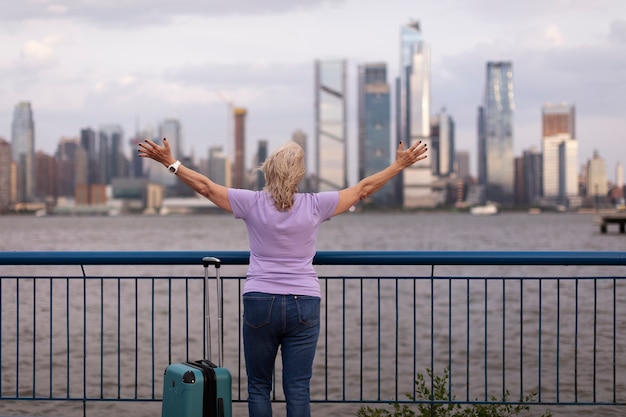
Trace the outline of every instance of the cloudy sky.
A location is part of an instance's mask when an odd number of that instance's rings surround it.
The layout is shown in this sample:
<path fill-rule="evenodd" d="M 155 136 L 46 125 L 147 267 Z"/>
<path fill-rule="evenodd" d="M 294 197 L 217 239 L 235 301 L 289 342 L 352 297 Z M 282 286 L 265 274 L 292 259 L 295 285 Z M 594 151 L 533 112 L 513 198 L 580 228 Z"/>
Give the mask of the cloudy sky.
<path fill-rule="evenodd" d="M 432 54 L 432 112 L 444 107 L 457 123 L 457 148 L 471 151 L 472 172 L 476 172 L 476 113 L 483 96 L 486 61 L 512 60 L 516 108 L 514 140 L 516 156 L 533 145 L 540 148 L 541 108 L 547 102 L 567 102 L 575 105 L 581 165 L 597 150 L 606 161 L 609 178 L 614 179 L 616 162 L 626 163 L 626 2 L 622 0 L 126 0 L 1 0 L 0 5 L 0 136 L 10 139 L 13 108 L 19 101 L 30 101 L 35 112 L 37 150 L 53 153 L 60 136 L 77 136 L 80 128 L 120 123 L 128 138 L 138 128 L 154 127 L 165 118 L 176 117 L 182 122 L 184 151 L 205 155 L 210 144 L 226 145 L 228 127 L 226 99 L 248 109 L 247 132 L 250 157 L 259 139 L 268 139 L 273 150 L 298 128 L 313 137 L 313 63 L 315 59 L 346 58 L 349 66 L 349 145 L 355 154 L 356 121 L 356 66 L 368 62 L 387 62 L 390 83 L 398 74 L 400 26 L 413 19 L 419 20 Z M 355 180 L 355 166 L 351 163 L 351 183 Z"/>

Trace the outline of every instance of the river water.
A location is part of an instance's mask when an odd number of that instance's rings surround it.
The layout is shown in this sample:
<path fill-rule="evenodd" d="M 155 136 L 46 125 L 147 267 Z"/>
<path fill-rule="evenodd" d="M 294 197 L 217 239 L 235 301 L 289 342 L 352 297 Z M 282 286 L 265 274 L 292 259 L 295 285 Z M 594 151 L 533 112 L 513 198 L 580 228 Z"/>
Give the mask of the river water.
<path fill-rule="evenodd" d="M 352 397 L 363 391 L 368 395 L 367 382 L 375 383 L 379 373 L 393 386 L 396 372 L 401 380 L 414 377 L 416 362 L 419 373 L 434 363 L 437 373 L 447 362 L 452 364 L 452 381 L 459 399 L 482 397 L 486 378 L 490 380 L 490 395 L 501 395 L 501 384 L 511 390 L 513 398 L 537 389 L 539 381 L 549 387 L 556 384 L 554 363 L 561 364 L 559 384 L 564 393 L 579 392 L 583 400 L 591 400 L 593 382 L 606 397 L 604 385 L 616 372 L 617 401 L 625 401 L 626 380 L 621 375 L 626 367 L 626 335 L 620 335 L 625 324 L 620 313 L 626 313 L 626 288 L 602 281 L 584 280 L 589 276 L 626 276 L 624 267 L 571 268 L 571 267 L 544 268 L 539 274 L 550 276 L 578 276 L 582 282 L 548 280 L 544 285 L 535 280 L 521 285 L 520 280 L 472 283 L 471 290 L 464 280 L 425 281 L 416 285 L 402 281 L 378 288 L 365 283 L 346 294 L 346 313 L 341 311 L 343 289 L 334 282 L 325 285 L 328 309 L 323 314 L 355 324 L 354 328 L 346 325 L 345 343 L 332 333 L 320 339 L 316 369 L 326 361 L 335 367 L 345 367 L 347 378 L 356 377 L 362 366 L 365 383 L 354 387 L 313 379 L 312 396 L 336 398 L 343 389 Z M 464 213 L 349 213 L 323 224 L 316 249 L 327 251 L 376 250 L 447 251 L 485 250 L 524 251 L 623 251 L 626 247 L 626 237 L 613 230 L 603 236 L 590 215 L 563 213 L 502 213 L 496 216 L 474 216 Z M 54 217 L 0 216 L 0 251 L 207 251 L 248 250 L 245 225 L 226 214 L 183 216 Z M 82 415 L 82 405 L 60 403 L 28 404 L 3 401 L 0 405 L 0 415 L 36 415 L 59 416 Z M 435 269 L 435 275 L 444 277 L 473 276 L 515 277 L 537 273 L 538 267 L 498 268 L 450 268 Z M 88 406 L 87 415 L 159 415 L 160 405 L 150 402 L 98 404 Z M 318 267 L 320 274 L 402 276 L 409 268 L 346 267 L 340 268 Z M 10 339 L 12 286 L 3 286 L 2 356 L 3 366 L 15 343 Z M 623 410 L 607 407 L 547 407 L 556 415 L 621 415 Z M 613 323 L 592 323 L 585 314 L 574 320 L 576 310 L 612 314 L 614 300 L 617 319 L 616 359 L 612 360 Z M 359 405 L 314 405 L 315 415 L 355 415 Z M 0 267 L 0 276 L 42 274 L 42 267 Z M 411 369 L 404 369 L 402 364 L 385 364 L 387 353 L 397 351 L 401 355 L 410 355 Z M 44 269 L 49 276 L 79 275 L 82 271 L 56 267 Z M 182 275 L 198 273 L 196 267 L 169 267 L 159 272 Z M 362 304 L 361 293 L 385 300 L 381 308 Z M 11 396 L 11 380 L 3 368 L 2 395 Z M 538 354 L 536 343 L 540 321 L 545 324 L 541 331 L 546 349 Z M 428 342 L 416 349 L 417 361 L 412 356 L 417 339 L 429 340 L 433 336 L 435 353 Z M 236 275 L 245 272 L 244 267 L 223 267 L 223 274 Z M 375 323 L 378 313 L 389 319 L 389 329 Z M 359 351 L 362 334 L 353 329 L 365 327 L 365 353 Z M 146 274 L 140 268 L 126 267 L 125 274 Z M 469 337 L 467 331 L 470 325 L 485 335 Z M 154 326 L 139 315 L 137 328 Z M 578 379 L 572 377 L 571 363 L 579 364 Z M 430 268 L 425 268 L 409 271 L 429 277 Z M 284 405 L 275 406 L 275 416 L 284 416 Z M 28 321 L 29 305 L 21 310 L 22 320 Z M 87 275 L 99 272 L 98 267 L 87 267 Z M 98 297 L 108 291 L 103 287 L 94 289 Z M 93 350 L 106 349 L 106 344 L 99 341 Z M 232 328 L 224 337 L 236 341 Z M 543 388 L 544 396 L 554 395 L 554 390 Z M 438 301 L 431 311 L 431 294 Z M 502 368 L 511 370 L 504 381 Z M 575 339 L 561 336 L 579 332 Z M 404 384 L 397 392 L 404 399 Z M 562 340 L 558 356 L 554 346 Z M 337 362 L 343 355 L 347 351 L 345 363 Z M 593 358 L 592 339 L 598 353 Z M 244 415 L 242 408 L 236 408 L 237 415 Z M 372 364 L 362 360 L 357 358 L 372 358 Z M 138 300 L 121 300 L 132 305 Z M 502 333 L 506 333 L 506 342 L 502 343 Z M 544 408 L 532 409 L 540 414 Z M 489 372 L 483 372 L 488 361 Z M 366 343 L 370 334 L 374 341 Z M 75 345 L 82 344 L 81 335 Z M 81 298 L 82 287 L 76 290 Z M 98 318 L 92 325 L 100 326 Z M 520 310 L 526 311 L 520 320 Z"/>

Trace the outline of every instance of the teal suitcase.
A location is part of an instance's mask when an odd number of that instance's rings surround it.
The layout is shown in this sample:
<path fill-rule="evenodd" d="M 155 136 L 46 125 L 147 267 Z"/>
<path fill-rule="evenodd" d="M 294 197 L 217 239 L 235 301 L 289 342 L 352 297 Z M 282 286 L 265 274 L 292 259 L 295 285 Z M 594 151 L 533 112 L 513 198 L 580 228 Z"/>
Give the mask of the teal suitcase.
<path fill-rule="evenodd" d="M 220 272 L 220 260 L 212 257 L 206 257 L 202 259 L 205 270 L 205 287 L 208 293 L 208 265 L 215 265 L 216 269 L 218 308 L 218 366 L 210 361 L 211 353 L 210 321 L 208 295 L 205 294 L 206 328 L 207 328 L 206 341 L 208 352 L 207 359 L 171 364 L 165 368 L 161 417 L 232 417 L 232 378 L 229 370 L 221 366 L 223 358 L 221 342 L 222 328 L 222 297 Z"/>

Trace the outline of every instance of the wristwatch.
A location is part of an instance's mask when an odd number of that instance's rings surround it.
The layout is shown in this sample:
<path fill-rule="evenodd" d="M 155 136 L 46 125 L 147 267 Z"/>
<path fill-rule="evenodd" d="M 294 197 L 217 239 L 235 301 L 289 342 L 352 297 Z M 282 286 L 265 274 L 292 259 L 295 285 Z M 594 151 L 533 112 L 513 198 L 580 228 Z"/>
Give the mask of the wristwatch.
<path fill-rule="evenodd" d="M 182 163 L 178 160 L 175 161 L 175 162 L 168 166 L 168 169 L 171 173 L 176 174 L 181 164 Z"/>

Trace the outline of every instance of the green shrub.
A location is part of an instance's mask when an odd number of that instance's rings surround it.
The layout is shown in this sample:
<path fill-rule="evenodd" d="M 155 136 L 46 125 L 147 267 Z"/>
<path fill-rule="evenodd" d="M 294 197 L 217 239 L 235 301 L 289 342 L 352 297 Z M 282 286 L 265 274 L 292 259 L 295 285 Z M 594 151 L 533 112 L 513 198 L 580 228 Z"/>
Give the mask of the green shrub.
<path fill-rule="evenodd" d="M 495 396 L 490 399 L 495 403 L 462 405 L 457 403 L 453 403 L 455 397 L 449 398 L 448 386 L 449 371 L 446 367 L 442 375 L 434 375 L 431 369 L 426 369 L 429 377 L 428 384 L 423 374 L 418 374 L 416 382 L 416 396 L 407 393 L 409 400 L 439 401 L 435 403 L 428 403 L 422 402 L 414 404 L 417 410 L 412 409 L 408 404 L 391 403 L 393 410 L 382 408 L 373 408 L 369 406 L 362 406 L 357 413 L 357 417 L 504 417 L 515 416 L 530 411 L 529 403 L 535 401 L 536 393 L 531 393 L 517 404 L 510 404 L 506 403 L 510 395 L 507 389 L 503 398 L 499 401 Z M 552 415 L 550 411 L 546 411 L 541 417 L 548 417 Z"/>

